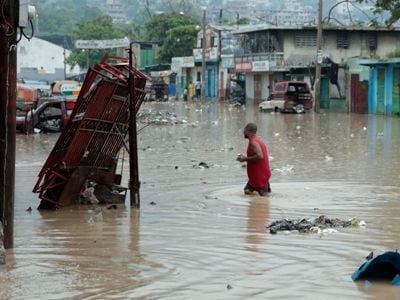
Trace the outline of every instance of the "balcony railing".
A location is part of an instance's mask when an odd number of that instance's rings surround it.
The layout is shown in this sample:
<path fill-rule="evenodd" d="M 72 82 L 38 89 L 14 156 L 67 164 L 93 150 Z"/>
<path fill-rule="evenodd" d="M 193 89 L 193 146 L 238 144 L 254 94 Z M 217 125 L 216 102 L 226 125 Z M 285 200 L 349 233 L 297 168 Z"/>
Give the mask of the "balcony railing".
<path fill-rule="evenodd" d="M 285 59 L 284 52 L 277 52 L 255 53 L 245 53 L 239 50 L 235 52 L 235 64 L 251 63 L 256 62 L 268 62 L 269 68 L 271 70 L 288 70 L 294 67 L 309 67 L 314 65 L 314 55 L 306 55 L 308 56 L 294 54 L 289 56 Z"/>

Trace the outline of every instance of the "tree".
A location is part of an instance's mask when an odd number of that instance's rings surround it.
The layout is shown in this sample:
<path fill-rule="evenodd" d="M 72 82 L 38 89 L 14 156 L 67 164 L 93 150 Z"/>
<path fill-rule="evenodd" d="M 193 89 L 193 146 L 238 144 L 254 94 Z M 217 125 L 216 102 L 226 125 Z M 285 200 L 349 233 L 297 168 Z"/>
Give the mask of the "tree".
<path fill-rule="evenodd" d="M 38 10 L 37 26 L 38 36 L 50 36 L 54 35 L 63 36 L 68 35 L 73 31 L 77 24 L 86 19 L 92 19 L 101 16 L 102 14 L 98 8 L 85 6 L 86 1 L 76 0 L 68 1 L 59 1 L 55 2 L 47 1 L 42 1 L 36 6 Z"/>
<path fill-rule="evenodd" d="M 79 24 L 77 29 L 74 30 L 71 34 L 73 41 L 80 40 L 105 40 L 122 38 L 127 35 L 126 30 L 118 29 L 114 28 L 112 24 L 112 19 L 108 16 L 102 16 L 97 18 L 90 21 L 84 22 Z M 72 66 L 78 65 L 81 67 L 85 67 L 87 64 L 91 66 L 91 62 L 96 62 L 100 61 L 104 54 L 116 55 L 116 49 L 92 49 L 88 50 L 78 49 L 74 49 L 71 54 L 67 59 L 66 62 Z"/>
<path fill-rule="evenodd" d="M 156 15 L 150 20 L 145 23 L 146 35 L 147 40 L 159 41 L 161 45 L 165 40 L 167 36 L 167 32 L 171 29 L 181 26 L 190 25 L 197 25 L 200 23 L 195 19 L 188 15 L 177 13 L 161 13 L 163 14 Z"/>
<path fill-rule="evenodd" d="M 250 24 L 250 19 L 246 17 L 240 17 L 239 20 L 232 20 L 227 18 L 223 18 L 222 23 L 225 24 L 232 26 L 239 25 L 246 25 Z"/>
<path fill-rule="evenodd" d="M 193 55 L 192 52 L 195 46 L 197 37 L 197 31 L 195 25 L 187 25 L 183 26 L 179 26 L 169 30 L 167 33 L 167 36 L 161 48 L 159 53 L 159 57 L 161 62 L 171 62 L 171 57 L 189 56 Z"/>
<path fill-rule="evenodd" d="M 390 27 L 394 23 L 400 19 L 400 0 L 376 0 L 374 6 L 375 6 L 374 11 L 375 14 L 381 14 L 387 11 L 390 15 L 388 19 L 386 21 L 386 25 Z M 357 2 L 362 3 L 372 3 L 372 1 L 370 0 L 357 0 Z"/>

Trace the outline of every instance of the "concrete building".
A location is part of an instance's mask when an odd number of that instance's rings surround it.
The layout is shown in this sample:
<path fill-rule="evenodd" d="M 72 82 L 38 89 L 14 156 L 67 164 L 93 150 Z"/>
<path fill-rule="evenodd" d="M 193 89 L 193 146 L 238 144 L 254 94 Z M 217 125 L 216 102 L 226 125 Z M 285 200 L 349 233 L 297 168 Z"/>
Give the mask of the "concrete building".
<path fill-rule="evenodd" d="M 128 20 L 125 8 L 121 0 L 87 0 L 87 5 L 99 8 L 102 11 L 111 17 L 114 24 L 123 24 L 127 23 Z"/>
<path fill-rule="evenodd" d="M 69 65 L 64 63 L 65 59 L 70 55 L 71 51 L 57 45 L 41 39 L 34 37 L 31 40 L 21 39 L 17 46 L 17 78 L 19 79 L 38 80 L 50 82 L 56 80 L 60 80 L 80 73 L 80 68 L 77 66 L 73 68 Z"/>
<path fill-rule="evenodd" d="M 205 44 L 205 60 L 206 66 L 205 83 L 205 89 L 206 97 L 223 99 L 226 98 L 226 90 L 230 77 L 230 73 L 233 67 L 233 54 L 236 47 L 235 45 L 236 41 L 233 37 L 232 34 L 234 27 L 230 26 L 212 25 L 207 25 L 205 36 L 201 30 L 198 34 L 197 47 L 193 49 L 193 53 L 195 65 L 194 73 L 192 75 L 192 80 L 194 81 L 201 80 L 201 75 L 203 55 L 203 41 Z"/>
<path fill-rule="evenodd" d="M 289 80 L 304 80 L 313 85 L 313 77 L 315 73 L 317 31 L 315 26 L 277 26 L 266 24 L 261 25 L 246 26 L 234 32 L 239 42 L 239 48 L 235 53 L 235 66 L 236 72 L 244 73 L 246 78 L 246 95 L 248 99 L 266 100 L 269 95 L 269 87 L 274 81 Z M 384 27 L 347 27 L 329 26 L 323 29 L 323 56 L 328 58 L 335 63 L 345 65 L 349 58 L 359 57 L 364 58 L 383 57 L 400 47 L 400 29 L 391 29 Z M 334 93 L 338 93 L 336 87 L 328 86 L 330 96 Z"/>
<path fill-rule="evenodd" d="M 375 59 L 362 60 L 359 64 L 371 67 L 370 68 L 369 76 L 368 101 L 368 112 L 375 114 L 391 114 L 399 116 L 400 114 L 400 58 L 382 59 L 383 60 Z"/>

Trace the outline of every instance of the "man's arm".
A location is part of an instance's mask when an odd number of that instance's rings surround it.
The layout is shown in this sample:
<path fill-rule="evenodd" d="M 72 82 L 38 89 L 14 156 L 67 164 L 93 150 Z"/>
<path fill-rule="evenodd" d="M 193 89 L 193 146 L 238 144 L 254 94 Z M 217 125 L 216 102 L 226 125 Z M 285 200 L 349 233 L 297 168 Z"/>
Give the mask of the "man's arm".
<path fill-rule="evenodd" d="M 251 156 L 247 157 L 247 161 L 254 161 L 263 159 L 263 154 L 260 146 L 259 143 L 255 142 L 256 141 L 251 141 L 250 146 L 251 149 L 254 154 Z"/>
<path fill-rule="evenodd" d="M 250 147 L 252 151 L 254 154 L 251 156 L 245 157 L 247 156 L 239 155 L 237 159 L 237 160 L 241 162 L 248 161 L 255 161 L 263 159 L 263 154 L 260 146 L 257 142 L 253 141 L 251 142 L 250 143 Z"/>

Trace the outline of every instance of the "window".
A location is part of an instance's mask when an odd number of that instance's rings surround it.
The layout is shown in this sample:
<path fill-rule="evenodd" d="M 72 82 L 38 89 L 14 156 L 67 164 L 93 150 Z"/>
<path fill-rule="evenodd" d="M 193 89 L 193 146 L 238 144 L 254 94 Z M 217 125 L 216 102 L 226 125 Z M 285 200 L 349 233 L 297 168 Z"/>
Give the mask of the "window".
<path fill-rule="evenodd" d="M 371 34 L 371 35 L 367 37 L 367 46 L 370 51 L 374 51 L 376 50 L 378 45 L 377 44 L 377 38 L 376 34 Z"/>
<path fill-rule="evenodd" d="M 295 47 L 299 47 L 297 48 L 304 47 L 316 47 L 316 41 L 317 35 L 316 37 L 316 32 L 308 31 L 302 31 L 300 32 L 296 32 L 295 35 Z"/>
<path fill-rule="evenodd" d="M 215 47 L 216 45 L 216 41 L 215 37 L 212 36 L 211 39 L 211 47 Z"/>
<path fill-rule="evenodd" d="M 338 32 L 337 35 L 337 49 L 349 49 L 350 45 L 350 41 L 347 32 Z"/>

